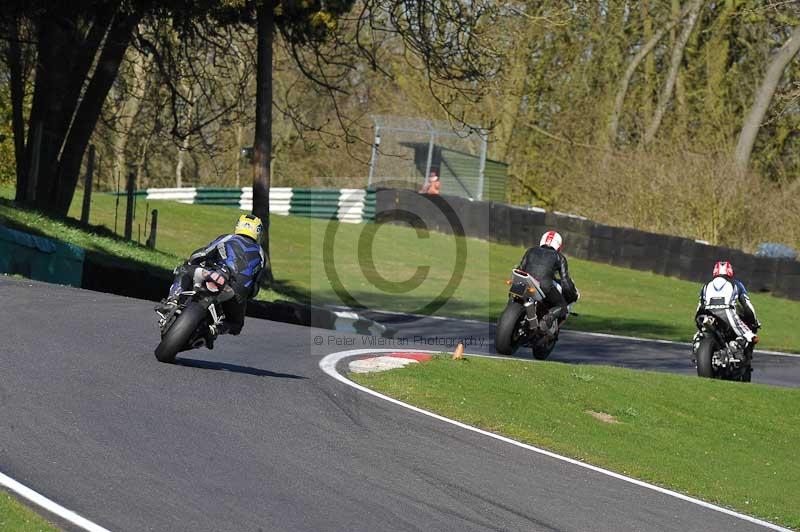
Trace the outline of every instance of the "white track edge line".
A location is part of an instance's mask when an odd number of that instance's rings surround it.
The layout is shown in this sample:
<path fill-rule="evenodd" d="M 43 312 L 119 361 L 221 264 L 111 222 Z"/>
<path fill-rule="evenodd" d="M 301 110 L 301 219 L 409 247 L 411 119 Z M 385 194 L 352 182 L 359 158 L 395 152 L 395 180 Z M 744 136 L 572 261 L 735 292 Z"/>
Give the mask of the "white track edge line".
<path fill-rule="evenodd" d="M 592 336 L 616 339 L 621 339 L 634 341 L 686 346 L 691 346 L 691 342 L 684 342 L 669 340 L 645 338 L 577 330 L 566 328 L 563 332 L 572 334 Z M 466 323 L 470 323 L 490 325 L 493 322 L 471 319 L 464 319 L 456 317 L 436 316 L 371 309 L 362 309 L 361 312 L 373 312 L 377 314 L 412 317 L 421 319 L 448 320 L 456 321 Z M 800 358 L 800 354 L 756 349 L 755 353 L 767 354 L 774 356 L 780 356 Z M 348 307 L 340 306 L 332 306 L 332 308 L 340 309 L 353 310 Z"/>
<path fill-rule="evenodd" d="M 0 484 L 28 501 L 65 520 L 89 532 L 111 532 L 74 512 L 65 508 L 48 498 L 22 484 L 10 477 L 0 472 Z"/>
<path fill-rule="evenodd" d="M 594 332 L 574 330 L 570 329 L 564 329 L 564 332 L 574 334 L 601 337 L 615 339 L 621 339 L 635 341 L 685 346 L 689 348 L 692 344 L 688 342 L 684 342 L 668 340 L 643 338 Z M 755 354 L 765 354 L 773 356 L 781 356 L 793 358 L 800 358 L 800 354 L 789 353 L 774 351 L 755 349 Z"/>
<path fill-rule="evenodd" d="M 437 414 L 384 395 L 351 381 L 336 371 L 336 365 L 342 359 L 357 355 L 390 352 L 396 353 L 404 350 L 390 349 L 356 349 L 329 354 L 320 360 L 319 367 L 325 373 L 339 381 L 351 387 L 368 394 L 413 411 L 473 432 L 546 456 L 651 490 L 709 509 L 780 532 L 792 532 L 791 530 L 772 523 L 677 492 L 574 459 L 502 436 Z M 419 352 L 438 353 L 438 351 L 408 350 L 408 352 Z"/>

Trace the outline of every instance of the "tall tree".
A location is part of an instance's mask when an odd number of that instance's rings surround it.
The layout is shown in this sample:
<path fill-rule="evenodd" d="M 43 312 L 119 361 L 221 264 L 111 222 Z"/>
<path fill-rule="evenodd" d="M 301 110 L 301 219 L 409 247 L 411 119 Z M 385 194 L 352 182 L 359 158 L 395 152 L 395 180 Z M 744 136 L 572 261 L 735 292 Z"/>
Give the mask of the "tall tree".
<path fill-rule="evenodd" d="M 464 121 L 464 112 L 453 105 L 460 95 L 474 101 L 480 97 L 480 80 L 499 71 L 492 50 L 482 39 L 482 26 L 490 23 L 496 12 L 495 4 L 487 0 L 363 0 L 354 8 L 355 0 L 288 2 L 261 0 L 255 4 L 258 33 L 257 58 L 256 126 L 254 143 L 253 198 L 253 213 L 261 218 L 268 227 L 272 148 L 272 102 L 273 50 L 276 33 L 300 72 L 326 96 L 342 129 L 346 146 L 355 141 L 351 119 L 342 112 L 341 99 L 347 95 L 354 72 L 366 65 L 390 77 L 392 73 L 377 60 L 380 48 L 389 45 L 406 50 L 408 60 L 427 76 L 431 96 L 456 120 Z M 268 234 L 263 244 L 269 259 Z M 309 127 L 296 116 L 299 127 Z M 268 267 L 266 278 L 272 277 Z"/>
<path fill-rule="evenodd" d="M 19 20 L 30 26 L 33 38 L 27 46 L 33 50 L 36 60 L 31 107 L 28 117 L 27 133 L 15 127 L 15 142 L 24 146 L 23 156 L 18 159 L 17 199 L 31 201 L 37 208 L 61 216 L 66 215 L 73 197 L 84 153 L 100 116 L 106 97 L 115 81 L 136 27 L 144 20 L 169 20 L 177 31 L 191 34 L 198 24 L 212 27 L 211 20 L 221 24 L 235 24 L 249 8 L 227 0 L 194 1 L 180 0 L 129 2 L 125 0 L 77 0 L 69 3 L 40 0 L 12 0 L 5 2 L 0 17 L 0 39 L 18 43 Z M 11 68 L 11 87 L 25 86 L 22 69 Z M 14 116 L 22 114 L 23 99 L 14 97 Z M 16 64 L 18 53 L 11 51 L 7 55 L 9 64 Z M 39 172 L 30 173 L 34 160 Z M 34 186 L 29 186 L 28 179 L 36 180 Z"/>
<path fill-rule="evenodd" d="M 257 29 L 256 120 L 253 151 L 253 214 L 259 217 L 264 223 L 264 234 L 262 244 L 267 259 L 266 280 L 270 284 L 272 275 L 269 247 L 269 195 L 271 179 L 272 137 L 272 83 L 274 24 L 274 7 L 272 1 L 265 0 L 257 9 Z"/>
<path fill-rule="evenodd" d="M 689 13 L 690 7 L 686 5 L 677 17 L 675 17 L 656 32 L 652 36 L 647 42 L 643 43 L 636 53 L 631 59 L 619 83 L 614 102 L 614 107 L 609 117 L 608 124 L 608 141 L 611 146 L 615 145 L 619 127 L 620 119 L 624 103 L 627 95 L 631 80 L 636 70 L 641 63 L 653 50 L 661 39 Z"/>
<path fill-rule="evenodd" d="M 737 143 L 734 154 L 734 162 L 741 168 L 746 168 L 749 163 L 757 135 L 784 71 L 787 66 L 800 51 L 800 26 L 796 26 L 791 35 L 774 55 L 769 63 L 762 81 L 754 96 L 753 103 L 746 115 Z"/>
<path fill-rule="evenodd" d="M 695 27 L 703 1 L 704 0 L 695 0 L 690 4 L 687 19 L 678 39 L 675 43 L 672 51 L 669 70 L 661 93 L 651 120 L 645 132 L 644 139 L 644 144 L 650 144 L 654 140 L 660 126 L 669 101 L 671 99 L 683 57 L 685 48 L 691 34 Z"/>
<path fill-rule="evenodd" d="M 352 129 L 353 120 L 342 113 L 341 102 L 354 80 L 353 73 L 364 67 L 392 76 L 378 58 L 385 43 L 402 52 L 427 77 L 432 98 L 455 120 L 464 120 L 465 110 L 457 106 L 460 97 L 474 103 L 481 95 L 483 79 L 500 71 L 490 43 L 482 39 L 483 31 L 497 22 L 495 1 L 484 0 L 362 0 L 354 10 L 355 0 L 311 0 L 303 2 L 268 0 L 176 0 L 131 2 L 124 0 L 76 0 L 68 4 L 43 0 L 14 0 L 5 3 L 1 22 L 23 18 L 35 29 L 36 73 L 21 175 L 17 183 L 20 200 L 26 195 L 28 177 L 36 180 L 34 204 L 43 211 L 66 216 L 76 186 L 83 155 L 130 42 L 148 49 L 171 96 L 175 125 L 172 132 L 181 139 L 231 111 L 236 105 L 221 106 L 205 95 L 198 99 L 213 109 L 209 121 L 195 125 L 191 131 L 182 131 L 177 111 L 187 99 L 171 75 L 176 69 L 169 46 L 158 46 L 134 31 L 140 23 L 170 24 L 185 42 L 206 40 L 219 34 L 222 28 L 243 25 L 258 26 L 258 75 L 254 173 L 254 211 L 268 223 L 271 150 L 272 52 L 277 36 L 298 68 L 328 99 L 343 133 L 346 148 L 358 138 Z M 205 68 L 203 60 L 189 63 L 194 76 Z M 36 176 L 27 171 L 36 160 Z"/>
<path fill-rule="evenodd" d="M 119 104 L 114 115 L 114 157 L 112 175 L 114 179 L 118 178 L 122 180 L 126 177 L 128 144 L 133 132 L 133 128 L 138 116 L 148 88 L 150 64 L 152 60 L 151 56 L 140 53 L 134 50 L 130 54 L 130 72 L 126 80 L 128 85 L 124 93 L 119 96 Z"/>
<path fill-rule="evenodd" d="M 9 79 L 10 97 L 12 105 L 12 128 L 14 139 L 14 148 L 17 180 L 23 180 L 26 173 L 26 168 L 23 163 L 25 151 L 25 144 L 24 140 L 25 130 L 23 107 L 24 107 L 26 68 L 25 68 L 21 42 L 24 38 L 20 17 L 12 16 L 6 22 L 6 32 L 8 36 L 8 43 L 6 47 L 6 61 L 9 72 Z"/>

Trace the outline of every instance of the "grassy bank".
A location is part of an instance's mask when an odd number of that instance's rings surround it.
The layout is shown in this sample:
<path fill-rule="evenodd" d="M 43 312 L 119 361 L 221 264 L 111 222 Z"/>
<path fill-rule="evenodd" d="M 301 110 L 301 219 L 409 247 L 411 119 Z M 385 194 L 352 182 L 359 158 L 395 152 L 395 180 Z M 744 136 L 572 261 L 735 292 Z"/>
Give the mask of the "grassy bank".
<path fill-rule="evenodd" d="M 343 298 L 331 280 L 336 278 L 357 303 L 374 308 L 407 312 L 430 311 L 429 302 L 443 303 L 434 313 L 441 315 L 495 320 L 505 306 L 506 278 L 525 250 L 472 239 L 460 239 L 436 233 L 418 234 L 408 227 L 346 224 L 298 217 L 272 216 L 270 232 L 273 269 L 277 280 L 274 293 L 265 294 L 271 299 L 281 297 L 318 303 L 353 304 L 353 300 Z M 593 262 L 570 259 L 571 272 L 584 297 L 574 308 L 580 314 L 569 321 L 568 328 L 644 337 L 688 341 L 694 331 L 692 320 L 699 290 L 698 284 Z M 102 251 L 169 268 L 201 245 L 230 229 L 239 211 L 233 208 L 138 200 L 134 236 L 141 224 L 143 241 L 146 208 L 159 210 L 157 253 L 113 239 L 116 198 L 98 193 L 93 200 L 90 222 L 102 228 L 102 234 L 86 232 L 15 208 L 7 201 L 0 203 L 0 221 L 4 218 L 40 230 L 43 234 Z M 792 318 L 800 312 L 800 303 L 756 293 L 752 296 L 763 324 L 761 348 L 800 352 L 800 329 L 792 325 Z M 78 218 L 82 196 L 78 192 L 69 215 Z M 121 233 L 125 201 L 120 201 L 116 228 Z M 441 295 L 455 271 L 454 293 Z M 457 262 L 459 244 L 465 252 L 462 266 Z M 8 197 L 12 189 L 4 188 L 0 192 Z M 323 254 L 327 242 L 329 254 Z"/>
<path fill-rule="evenodd" d="M 459 362 L 443 358 L 383 373 L 350 376 L 353 380 L 380 392 L 447 417 L 700 498 L 791 527 L 800 528 L 800 470 L 796 467 L 797 443 L 800 439 L 800 390 L 732 383 L 606 367 L 474 358 Z"/>
<path fill-rule="evenodd" d="M 6 492 L 0 491 L 0 530 L 7 532 L 56 532 L 57 529 L 26 506 L 17 501 L 16 499 Z"/>

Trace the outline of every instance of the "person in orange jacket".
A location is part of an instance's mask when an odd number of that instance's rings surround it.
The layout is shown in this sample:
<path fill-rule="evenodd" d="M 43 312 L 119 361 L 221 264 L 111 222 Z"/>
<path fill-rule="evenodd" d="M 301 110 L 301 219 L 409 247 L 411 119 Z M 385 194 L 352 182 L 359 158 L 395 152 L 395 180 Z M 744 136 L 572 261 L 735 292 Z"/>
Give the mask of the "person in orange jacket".
<path fill-rule="evenodd" d="M 419 191 L 419 193 L 436 195 L 440 194 L 441 182 L 435 170 L 432 170 L 430 176 L 426 182 L 423 186 Z"/>

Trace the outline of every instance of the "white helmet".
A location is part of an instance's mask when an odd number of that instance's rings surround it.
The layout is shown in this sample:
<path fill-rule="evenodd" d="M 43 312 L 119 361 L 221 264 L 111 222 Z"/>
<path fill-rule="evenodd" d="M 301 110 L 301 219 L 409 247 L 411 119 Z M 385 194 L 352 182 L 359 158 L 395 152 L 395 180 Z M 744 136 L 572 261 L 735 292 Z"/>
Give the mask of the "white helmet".
<path fill-rule="evenodd" d="M 540 246 L 548 246 L 560 252 L 563 246 L 563 240 L 561 236 L 558 232 L 554 231 L 548 231 L 541 236 L 540 242 Z"/>

